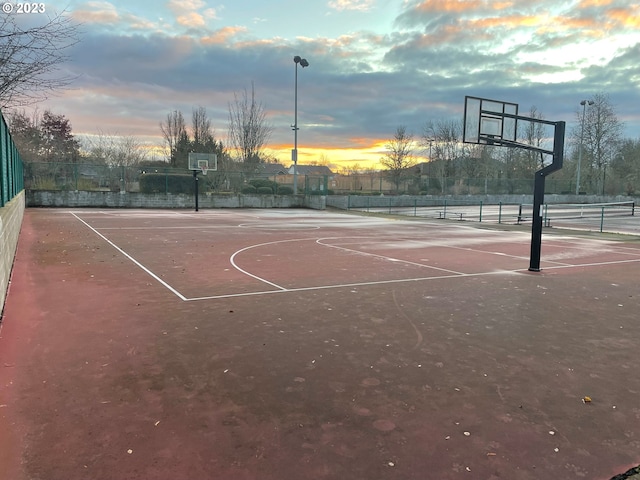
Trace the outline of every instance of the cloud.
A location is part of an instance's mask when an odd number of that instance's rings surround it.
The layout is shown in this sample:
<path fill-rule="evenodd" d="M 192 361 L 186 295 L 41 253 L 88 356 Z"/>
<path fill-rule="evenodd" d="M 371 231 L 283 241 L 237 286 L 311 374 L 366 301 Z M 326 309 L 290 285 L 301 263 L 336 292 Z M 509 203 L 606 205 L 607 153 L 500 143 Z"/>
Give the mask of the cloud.
<path fill-rule="evenodd" d="M 329 0 L 328 5 L 331 9 L 339 11 L 353 10 L 356 11 L 370 11 L 374 4 L 374 0 Z"/>
<path fill-rule="evenodd" d="M 77 22 L 88 24 L 99 24 L 112 25 L 120 22 L 121 18 L 115 6 L 108 2 L 91 1 L 85 3 L 80 7 L 74 10 L 73 17 Z"/>
<path fill-rule="evenodd" d="M 175 15 L 176 23 L 181 26 L 189 28 L 193 28 L 197 29 L 206 27 L 208 21 L 217 19 L 217 11 L 213 8 L 206 8 L 206 3 L 202 0 L 168 0 L 167 5 L 168 9 Z"/>
<path fill-rule="evenodd" d="M 211 34 L 204 37 L 200 40 L 204 44 L 225 44 L 229 42 L 229 40 L 241 33 L 247 32 L 247 27 L 235 26 L 229 26 L 217 30 Z"/>
<path fill-rule="evenodd" d="M 158 24 L 148 19 L 125 12 L 120 12 L 112 3 L 104 1 L 90 1 L 83 4 L 72 12 L 71 16 L 76 21 L 83 25 L 102 26 L 109 28 L 115 27 L 119 29 L 127 30 L 146 31 L 154 31 L 161 28 Z"/>
<path fill-rule="evenodd" d="M 179 25 L 187 27 L 202 27 L 206 26 L 206 22 L 203 16 L 196 12 L 188 12 L 177 16 L 176 20 Z"/>
<path fill-rule="evenodd" d="M 540 1 L 433 1 L 403 3 L 404 9 L 388 20 L 394 30 L 380 28 L 377 32 L 345 29 L 332 36 L 316 36 L 302 29 L 285 39 L 281 28 L 271 30 L 272 34 L 258 34 L 273 21 L 261 12 L 247 16 L 247 25 L 229 23 L 206 24 L 216 15 L 200 0 L 168 2 L 170 22 L 162 30 L 149 19 L 141 19 L 115 10 L 110 2 L 89 2 L 75 12 L 98 24 L 121 26 L 139 20 L 140 30 L 112 28 L 88 29 L 82 41 L 74 47 L 68 73 L 80 75 L 77 82 L 60 100 L 58 111 L 69 115 L 75 130 L 102 128 L 107 131 L 131 132 L 147 136 L 159 135 L 158 124 L 170 110 L 179 109 L 189 118 L 193 106 L 204 105 L 220 135 L 225 136 L 228 103 L 235 93 L 254 85 L 274 127 L 273 146 L 288 146 L 292 141 L 294 70 L 293 55 L 304 54 L 311 65 L 298 73 L 299 140 L 305 149 L 363 149 L 390 138 L 398 125 L 405 125 L 417 135 L 428 120 L 460 119 L 465 94 L 520 103 L 522 111 L 535 104 L 548 120 L 571 120 L 579 100 L 605 89 L 626 121 L 640 124 L 636 107 L 640 102 L 638 7 L 621 1 L 583 3 Z M 332 22 L 353 17 L 346 6 L 374 6 L 373 2 L 333 2 Z M 268 22 L 255 21 L 254 15 L 266 16 Z"/>
<path fill-rule="evenodd" d="M 183 14 L 184 12 L 195 11 L 202 8 L 206 6 L 206 3 L 202 0 L 169 0 L 167 3 L 167 7 L 173 12 L 177 15 Z"/>

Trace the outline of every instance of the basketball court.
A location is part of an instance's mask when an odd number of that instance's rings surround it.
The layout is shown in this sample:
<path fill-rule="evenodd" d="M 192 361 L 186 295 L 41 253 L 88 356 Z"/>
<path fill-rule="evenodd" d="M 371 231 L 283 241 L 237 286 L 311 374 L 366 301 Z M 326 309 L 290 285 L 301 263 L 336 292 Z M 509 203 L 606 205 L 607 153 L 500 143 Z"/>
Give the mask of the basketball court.
<path fill-rule="evenodd" d="M 545 231 L 539 272 L 529 271 L 530 226 L 490 226 L 450 220 L 387 217 L 306 210 L 219 210 L 189 211 L 28 209 L 25 217 L 0 337 L 0 467 L 14 479 L 270 479 L 295 478 L 358 479 L 500 479 L 582 478 L 606 480 L 640 463 L 640 378 L 634 373 L 640 363 L 637 278 L 640 267 L 640 243 L 636 237 Z"/>

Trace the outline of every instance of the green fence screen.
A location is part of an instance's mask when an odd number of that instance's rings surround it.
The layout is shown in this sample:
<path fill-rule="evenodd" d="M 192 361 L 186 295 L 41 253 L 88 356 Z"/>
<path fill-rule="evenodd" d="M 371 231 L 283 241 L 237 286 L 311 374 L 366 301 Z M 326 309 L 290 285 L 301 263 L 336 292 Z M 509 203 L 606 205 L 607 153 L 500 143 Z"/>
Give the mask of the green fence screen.
<path fill-rule="evenodd" d="M 24 189 L 23 164 L 18 151 L 11 137 L 8 126 L 1 111 L 0 113 L 0 175 L 2 183 L 0 194 L 0 207 L 2 207 Z"/>

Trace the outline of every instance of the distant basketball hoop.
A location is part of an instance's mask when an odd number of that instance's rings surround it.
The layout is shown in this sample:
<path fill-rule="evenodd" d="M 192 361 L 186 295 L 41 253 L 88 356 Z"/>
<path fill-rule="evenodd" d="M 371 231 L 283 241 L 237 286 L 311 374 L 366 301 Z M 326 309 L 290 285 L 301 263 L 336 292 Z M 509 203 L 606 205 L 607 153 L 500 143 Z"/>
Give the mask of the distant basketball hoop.
<path fill-rule="evenodd" d="M 487 99 L 477 97 L 465 96 L 465 103 L 463 125 L 463 142 L 467 143 L 525 149 L 552 156 L 552 162 L 536 172 L 534 185 L 533 218 L 530 262 L 529 271 L 540 271 L 540 259 L 544 196 L 544 189 L 546 176 L 562 168 L 563 163 L 564 139 L 566 125 L 564 121 L 555 122 L 518 115 L 518 105 L 514 103 Z M 549 148 L 523 143 L 517 141 L 518 130 L 530 126 L 539 127 L 550 131 L 542 133 L 544 138 L 549 138 L 552 143 Z"/>
<path fill-rule="evenodd" d="M 190 152 L 188 155 L 188 167 L 193 173 L 194 183 L 195 209 L 196 213 L 199 209 L 198 201 L 199 199 L 198 186 L 198 173 L 202 173 L 205 177 L 209 170 L 217 171 L 217 154 Z"/>
<path fill-rule="evenodd" d="M 188 155 L 188 169 L 192 171 L 196 171 L 201 172 L 206 175 L 203 170 L 210 170 L 217 171 L 217 154 L 206 153 L 202 153 L 190 152 Z"/>

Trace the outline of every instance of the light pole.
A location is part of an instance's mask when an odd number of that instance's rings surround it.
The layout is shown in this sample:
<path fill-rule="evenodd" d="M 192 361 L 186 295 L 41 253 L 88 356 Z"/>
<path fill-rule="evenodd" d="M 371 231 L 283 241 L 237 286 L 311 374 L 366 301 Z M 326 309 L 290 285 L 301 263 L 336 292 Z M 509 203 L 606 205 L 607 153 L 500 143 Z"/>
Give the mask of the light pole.
<path fill-rule="evenodd" d="M 295 196 L 297 193 L 297 147 L 297 134 L 298 130 L 297 117 L 297 80 L 298 76 L 297 71 L 298 64 L 300 64 L 302 68 L 310 66 L 307 60 L 296 55 L 293 60 L 295 64 L 295 76 L 294 99 L 294 124 L 291 126 L 294 131 L 294 148 L 292 151 L 292 160 L 294 164 L 294 181 L 293 192 Z"/>
<path fill-rule="evenodd" d="M 587 105 L 592 106 L 595 102 L 591 100 L 582 100 L 579 104 L 583 106 L 583 111 L 581 123 L 581 130 L 579 150 L 577 171 L 576 188 L 576 195 L 579 195 L 580 185 L 580 181 L 581 165 L 583 145 L 584 127 L 586 108 Z"/>
<path fill-rule="evenodd" d="M 431 176 L 432 174 L 432 164 L 431 166 L 432 160 L 432 149 L 433 139 L 428 139 L 429 145 L 429 156 L 428 173 L 427 188 L 427 192 L 429 192 Z"/>

